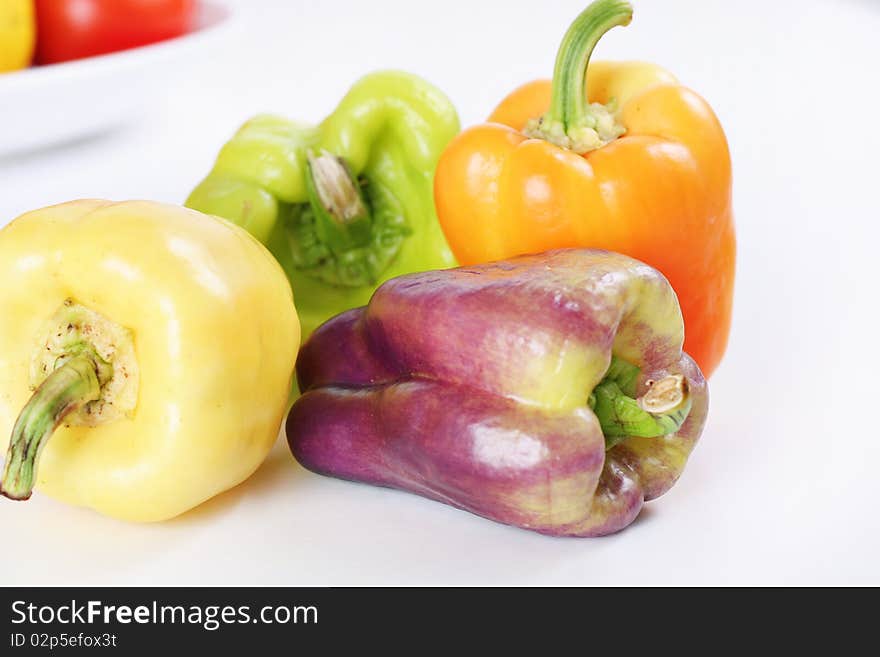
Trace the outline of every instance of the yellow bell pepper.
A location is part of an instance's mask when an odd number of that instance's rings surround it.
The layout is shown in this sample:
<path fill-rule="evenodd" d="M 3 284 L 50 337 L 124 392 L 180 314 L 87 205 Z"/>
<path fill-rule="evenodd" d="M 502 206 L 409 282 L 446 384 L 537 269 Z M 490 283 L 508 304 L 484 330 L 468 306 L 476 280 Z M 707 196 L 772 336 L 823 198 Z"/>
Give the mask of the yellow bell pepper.
<path fill-rule="evenodd" d="M 1 0 L 0 5 L 0 73 L 26 68 L 30 63 L 33 55 L 35 43 L 35 20 L 33 0 Z"/>
<path fill-rule="evenodd" d="M 125 520 L 156 521 L 173 517 L 246 479 L 264 459 L 276 439 L 286 407 L 300 331 L 290 286 L 280 266 L 257 240 L 230 222 L 183 208 L 152 203 L 81 200 L 26 213 L 0 231 L 0 438 L 11 435 L 0 491 L 14 499 L 27 499 L 34 484 L 49 496 Z"/>

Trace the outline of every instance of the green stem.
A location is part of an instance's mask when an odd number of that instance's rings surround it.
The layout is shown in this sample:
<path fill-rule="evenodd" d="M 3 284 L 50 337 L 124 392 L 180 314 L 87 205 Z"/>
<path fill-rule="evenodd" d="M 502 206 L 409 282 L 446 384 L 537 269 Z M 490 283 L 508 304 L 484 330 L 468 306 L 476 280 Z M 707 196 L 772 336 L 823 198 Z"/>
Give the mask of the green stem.
<path fill-rule="evenodd" d="M 622 0 L 596 0 L 576 18 L 566 33 L 559 48 L 555 64 L 550 108 L 546 115 L 526 127 L 526 134 L 547 140 L 580 153 L 598 148 L 624 133 L 624 129 L 615 120 L 612 109 L 597 103 L 589 104 L 587 100 L 586 87 L 587 70 L 591 55 L 600 38 L 613 27 L 629 25 L 633 10 L 629 2 Z"/>
<path fill-rule="evenodd" d="M 19 415 L 13 429 L 8 448 L 0 488 L 0 493 L 11 499 L 25 500 L 30 497 L 34 484 L 37 463 L 42 447 L 67 415 L 89 402 L 99 398 L 101 391 L 96 360 L 87 354 L 81 354 L 69 358 L 49 375 L 37 389 Z"/>
<path fill-rule="evenodd" d="M 360 186 L 343 160 L 329 153 L 324 152 L 318 155 L 309 154 L 306 180 L 310 206 L 314 214 L 316 232 L 319 239 L 335 254 L 341 254 L 351 249 L 364 246 L 370 242 L 372 237 L 372 220 L 370 211 Z"/>
<path fill-rule="evenodd" d="M 606 375 L 593 391 L 589 399 L 589 405 L 598 419 L 606 440 L 606 450 L 628 437 L 659 437 L 674 433 L 682 426 L 690 411 L 692 403 L 685 378 L 680 375 L 669 375 L 655 382 L 649 382 L 649 390 L 639 398 L 634 398 L 636 381 L 639 371 L 638 367 L 612 356 L 612 362 Z"/>

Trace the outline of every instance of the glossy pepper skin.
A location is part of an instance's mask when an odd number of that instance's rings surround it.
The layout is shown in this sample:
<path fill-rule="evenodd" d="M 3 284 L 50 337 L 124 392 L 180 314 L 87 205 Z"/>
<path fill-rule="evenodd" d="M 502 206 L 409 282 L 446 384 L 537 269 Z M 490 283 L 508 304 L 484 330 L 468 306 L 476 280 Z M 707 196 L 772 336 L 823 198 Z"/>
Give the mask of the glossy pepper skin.
<path fill-rule="evenodd" d="M 333 113 L 317 126 L 299 124 L 277 116 L 259 116 L 247 122 L 222 149 L 211 173 L 189 196 L 187 206 L 224 217 L 246 228 L 272 251 L 290 277 L 306 338 L 316 326 L 343 310 L 365 304 L 381 281 L 408 272 L 453 266 L 455 262 L 437 221 L 432 194 L 433 174 L 441 151 L 459 130 L 458 116 L 449 100 L 431 84 L 409 73 L 386 71 L 369 74 L 354 85 Z M 315 187 L 323 185 L 327 195 L 361 210 L 355 217 L 334 217 L 333 208 L 324 208 Z M 316 177 L 317 158 L 332 169 Z"/>
<path fill-rule="evenodd" d="M 702 430 L 708 408 L 707 384 L 694 362 L 682 351 L 683 325 L 676 298 L 667 281 L 656 270 L 622 255 L 593 250 L 563 250 L 488 264 L 407 275 L 384 283 L 366 307 L 345 312 L 320 327 L 302 347 L 296 371 L 304 395 L 293 404 L 286 425 L 291 451 L 303 466 L 322 474 L 411 491 L 497 521 L 551 535 L 594 536 L 618 531 L 633 521 L 645 501 L 661 495 L 675 483 Z M 633 408 L 664 382 L 678 384 L 686 399 L 671 429 L 644 430 L 658 418 Z M 610 396 L 619 417 L 597 400 Z"/>
<path fill-rule="evenodd" d="M 685 347 L 708 376 L 716 369 L 725 351 L 731 321 L 736 245 L 731 202 L 731 165 L 726 137 L 712 109 L 698 94 L 679 84 L 670 73 L 653 64 L 628 62 L 588 62 L 592 47 L 606 29 L 629 22 L 630 6 L 618 0 L 599 0 L 577 19 L 561 47 L 553 80 L 529 82 L 502 101 L 485 124 L 466 129 L 451 144 L 438 163 L 435 192 L 438 215 L 453 252 L 463 265 L 565 247 L 602 248 L 626 254 L 660 269 L 677 292 L 687 328 Z M 603 135 L 585 130 L 593 123 Z M 576 105 L 586 97 L 593 105 Z M 584 141 L 579 150 L 571 142 Z"/>
<path fill-rule="evenodd" d="M 81 200 L 33 211 L 17 218 L 0 231 L 0 317 L 0 447 L 6 455 L 1 492 L 15 499 L 27 499 L 34 483 L 41 493 L 71 504 L 89 507 L 109 516 L 132 521 L 156 521 L 170 518 L 243 481 L 258 467 L 274 443 L 284 415 L 300 332 L 289 283 L 271 254 L 243 230 L 226 221 L 179 207 L 147 202 Z M 38 461 L 22 457 L 43 447 Z M 6 441 L 12 435 L 14 443 L 7 452 Z"/>

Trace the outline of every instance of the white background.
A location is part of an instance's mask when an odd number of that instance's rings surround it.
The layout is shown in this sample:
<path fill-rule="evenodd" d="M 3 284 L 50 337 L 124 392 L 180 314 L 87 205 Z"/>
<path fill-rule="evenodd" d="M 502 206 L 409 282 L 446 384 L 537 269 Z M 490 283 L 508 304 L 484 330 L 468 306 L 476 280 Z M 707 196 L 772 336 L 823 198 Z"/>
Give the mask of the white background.
<path fill-rule="evenodd" d="M 39 496 L 25 505 L 0 500 L 0 520 L 7 557 L 0 583 L 24 584 L 880 584 L 880 516 L 877 499 L 880 442 L 878 324 L 880 95 L 878 89 L 880 4 L 877 0 L 769 1 L 637 0 L 633 25 L 612 31 L 600 44 L 596 58 L 649 59 L 666 66 L 710 101 L 726 129 L 732 152 L 739 251 L 734 326 L 725 362 L 712 379 L 709 423 L 680 483 L 623 532 L 603 539 L 554 539 L 499 525 L 415 496 L 319 477 L 298 467 L 282 442 L 251 480 L 173 521 L 154 525 L 125 524 Z M 147 198 L 179 203 L 207 171 L 223 141 L 252 113 L 270 111 L 315 121 L 331 110 L 356 77 L 379 67 L 406 68 L 429 79 L 450 95 L 466 126 L 485 118 L 497 101 L 521 82 L 550 74 L 558 40 L 585 0 L 545 2 L 470 0 L 466 2 L 329 2 L 237 0 L 237 29 L 221 47 L 197 59 L 183 81 L 171 83 L 138 120 L 107 134 L 0 160 L 0 225 L 26 210 L 78 197 Z"/>

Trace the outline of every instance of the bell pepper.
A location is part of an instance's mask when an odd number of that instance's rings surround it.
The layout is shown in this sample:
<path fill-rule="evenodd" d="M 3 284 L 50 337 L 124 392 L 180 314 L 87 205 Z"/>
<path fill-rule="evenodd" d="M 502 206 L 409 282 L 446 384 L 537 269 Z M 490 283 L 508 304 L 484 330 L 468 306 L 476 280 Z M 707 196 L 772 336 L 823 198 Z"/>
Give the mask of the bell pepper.
<path fill-rule="evenodd" d="M 3 0 L 0 4 L 0 73 L 26 68 L 30 64 L 34 51 L 36 34 L 34 8 L 33 0 Z"/>
<path fill-rule="evenodd" d="M 504 523 L 551 535 L 594 536 L 618 531 L 634 520 L 643 504 L 667 491 L 679 477 L 704 425 L 708 403 L 707 384 L 695 363 L 682 350 L 683 322 L 675 294 L 665 278 L 654 269 L 620 254 L 575 248 L 458 269 L 411 274 L 388 281 L 379 288 L 367 307 L 345 312 L 321 326 L 303 346 L 296 367 L 303 395 L 293 405 L 285 427 L 292 452 L 303 466 L 318 473 L 414 492 Z"/>
<path fill-rule="evenodd" d="M 401 274 L 426 269 L 449 267 L 455 263 L 436 218 L 432 194 L 433 175 L 440 153 L 460 128 L 454 107 L 439 90 L 414 75 L 391 71 L 372 73 L 355 84 L 332 114 L 316 127 L 273 116 L 259 116 L 248 121 L 222 149 L 210 174 L 189 196 L 187 206 L 226 218 L 242 226 L 268 246 L 284 268 L 292 284 L 305 336 L 336 313 L 364 304 L 381 281 Z"/>
<path fill-rule="evenodd" d="M 149 203 L 81 200 L 27 213 L 0 230 L 0 425 L 0 435 L 10 437 L 0 487 L 5 497 L 27 500 L 34 485 L 48 496 L 134 522 L 168 519 L 243 481 L 258 467 L 276 440 L 286 407 L 299 333 L 290 287 L 282 271 L 267 250 L 243 230 L 223 220 L 178 207 Z"/>
<path fill-rule="evenodd" d="M 601 248 L 623 253 L 656 267 L 668 278 L 678 295 L 687 329 L 685 347 L 708 376 L 715 370 L 725 351 L 730 327 L 735 263 L 735 236 L 731 205 L 731 165 L 725 134 L 707 102 L 653 63 L 589 61 L 599 37 L 614 26 L 628 24 L 632 14 L 630 3 L 619 0 L 597 0 L 573 22 L 558 51 L 553 80 L 532 81 L 513 92 L 493 111 L 488 123 L 465 130 L 452 142 L 439 161 L 435 184 L 438 217 L 458 262 L 468 264 L 567 247 Z"/>

